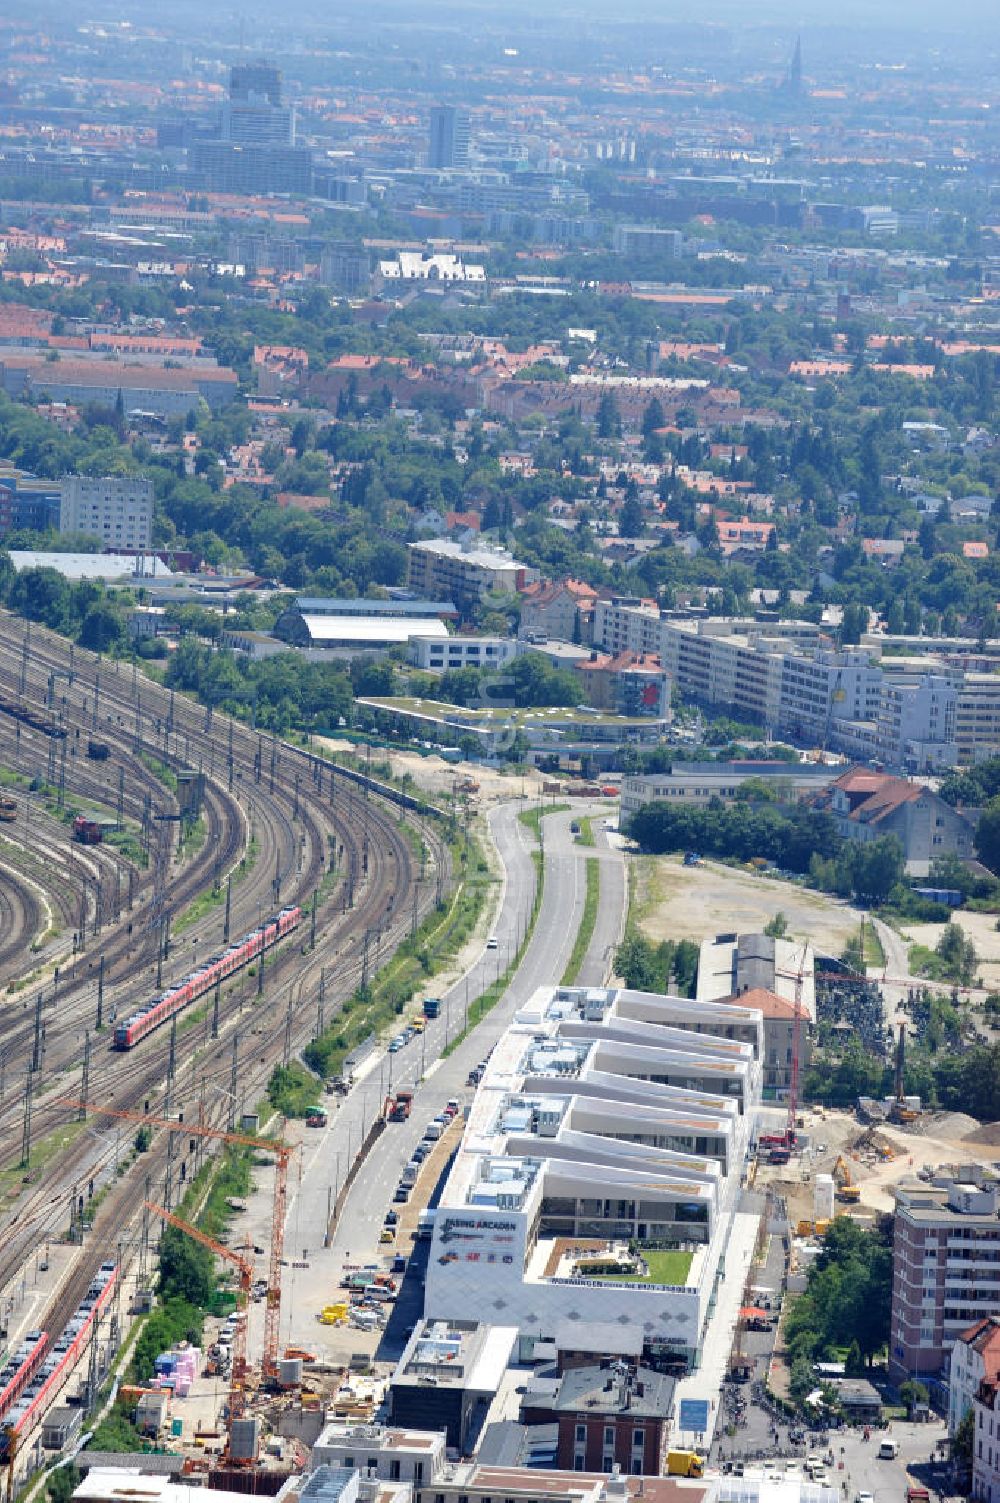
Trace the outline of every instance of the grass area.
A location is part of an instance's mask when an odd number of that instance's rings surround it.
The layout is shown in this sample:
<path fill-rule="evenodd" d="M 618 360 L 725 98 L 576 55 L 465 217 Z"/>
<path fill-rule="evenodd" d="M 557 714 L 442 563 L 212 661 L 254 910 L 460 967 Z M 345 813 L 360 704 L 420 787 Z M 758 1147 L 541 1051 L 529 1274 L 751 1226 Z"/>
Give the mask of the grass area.
<path fill-rule="evenodd" d="M 866 922 L 863 929 L 864 938 L 863 955 L 864 965 L 876 968 L 884 968 L 886 963 L 885 953 L 877 932 L 873 923 Z"/>
<path fill-rule="evenodd" d="M 541 840 L 541 819 L 551 814 L 569 811 L 571 806 L 566 803 L 554 803 L 547 806 L 536 806 L 520 812 L 518 817 L 521 823 L 534 833 L 537 839 Z"/>
<path fill-rule="evenodd" d="M 398 714 L 409 723 L 414 716 L 421 727 L 419 735 L 430 735 L 430 726 L 445 726 L 450 733 L 463 727 L 491 727 L 497 724 L 521 726 L 542 721 L 547 724 L 568 725 L 635 725 L 648 729 L 649 721 L 645 717 L 627 716 L 586 708 L 546 706 L 494 709 L 457 706 L 444 701 L 408 696 L 360 696 L 357 703 L 362 706 Z"/>
<path fill-rule="evenodd" d="M 87 1122 L 75 1120 L 55 1128 L 47 1135 L 32 1138 L 30 1153 L 30 1170 L 26 1171 L 20 1160 L 20 1134 L 16 1146 L 12 1143 L 9 1148 L 14 1156 L 7 1168 L 0 1172 L 0 1207 L 13 1201 L 21 1192 L 23 1178 L 27 1172 L 34 1180 L 50 1162 L 64 1152 L 72 1142 L 87 1130 Z"/>
<path fill-rule="evenodd" d="M 182 825 L 182 832 L 180 844 L 180 854 L 188 859 L 194 856 L 203 846 L 207 837 L 207 827 L 203 816 L 199 815 L 194 821 L 185 821 Z"/>
<path fill-rule="evenodd" d="M 561 986 L 569 986 L 575 983 L 581 969 L 594 932 L 600 895 L 600 863 L 595 856 L 585 861 L 586 891 L 584 909 L 569 960 L 561 978 Z"/>
<path fill-rule="evenodd" d="M 429 978 L 441 971 L 456 955 L 474 931 L 496 880 L 478 843 L 461 829 L 450 846 L 454 867 L 463 873 L 449 901 L 435 906 L 410 937 L 401 943 L 390 960 L 371 978 L 367 987 L 360 987 L 342 1005 L 330 1027 L 304 1050 L 305 1063 L 323 1078 L 339 1073 L 347 1054 L 373 1032 L 386 1027 L 402 1014 L 407 1002 L 426 987 Z"/>
<path fill-rule="evenodd" d="M 148 855 L 143 850 L 139 839 L 133 830 L 127 827 L 119 831 L 117 830 L 105 832 L 104 843 L 115 849 L 135 866 L 144 869 L 148 866 Z"/>
<path fill-rule="evenodd" d="M 958 974 L 950 963 L 940 956 L 935 949 L 919 943 L 915 943 L 910 946 L 908 953 L 909 974 L 931 980 L 959 985 L 968 984 L 961 981 Z"/>
<path fill-rule="evenodd" d="M 582 846 L 589 847 L 594 847 L 596 843 L 595 837 L 593 831 L 593 822 L 592 817 L 581 817 L 579 821 L 580 830 L 577 839 L 577 843 Z"/>
<path fill-rule="evenodd" d="M 213 886 L 205 889 L 192 900 L 173 921 L 172 932 L 176 936 L 188 929 L 213 910 L 224 905 L 226 892 L 225 885 L 221 881 L 218 887 Z M 257 836 L 253 836 L 243 857 L 233 872 L 234 883 L 238 881 L 253 869 L 258 853 Z"/>
<path fill-rule="evenodd" d="M 685 1286 L 693 1258 L 693 1254 L 675 1249 L 663 1250 L 651 1250 L 640 1250 L 641 1255 L 649 1270 L 648 1275 L 625 1275 L 619 1274 L 605 1276 L 617 1282 L 637 1284 L 661 1284 L 675 1286 Z M 605 1277 L 601 1275 L 594 1275 L 598 1278 Z"/>
<path fill-rule="evenodd" d="M 319 1104 L 322 1088 L 322 1081 L 297 1060 L 293 1059 L 288 1066 L 280 1065 L 275 1068 L 268 1083 L 267 1096 L 272 1107 L 286 1117 L 303 1118 Z"/>
<path fill-rule="evenodd" d="M 160 783 L 173 793 L 177 793 L 178 781 L 176 775 L 166 764 L 148 752 L 143 751 L 139 752 L 139 759 Z"/>

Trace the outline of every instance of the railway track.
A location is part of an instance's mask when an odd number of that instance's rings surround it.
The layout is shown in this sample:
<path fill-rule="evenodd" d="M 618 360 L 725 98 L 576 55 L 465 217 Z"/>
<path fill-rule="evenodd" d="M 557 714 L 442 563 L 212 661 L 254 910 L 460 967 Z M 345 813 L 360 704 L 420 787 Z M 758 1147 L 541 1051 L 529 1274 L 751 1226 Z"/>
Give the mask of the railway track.
<path fill-rule="evenodd" d="M 211 713 L 126 671 L 114 672 L 34 628 L 30 665 L 11 635 L 0 639 L 0 685 L 41 695 L 70 660 L 74 677 L 56 708 L 110 742 L 114 756 L 143 767 L 140 752 L 176 767 L 196 755 L 206 775 L 206 811 L 214 800 L 221 821 L 226 798 L 240 810 L 245 832 L 252 831 L 259 855 L 250 876 L 233 887 L 232 933 L 252 924 L 272 902 L 299 901 L 306 909 L 320 879 L 335 856 L 339 879 L 320 910 L 316 949 L 304 957 L 301 943 L 269 958 L 266 998 L 288 991 L 286 1006 L 255 1008 L 244 977 L 223 993 L 217 1041 L 208 1025 L 189 1027 L 178 1050 L 171 1101 L 193 1108 L 187 1070 L 210 1082 L 229 1078 L 235 1034 L 240 1038 L 240 1090 L 254 1101 L 275 1062 L 310 1038 L 315 1014 L 315 987 L 326 968 L 328 1018 L 362 978 L 373 933 L 388 954 L 409 929 L 415 857 L 391 807 L 376 793 L 313 756 Z M 85 1135 L 73 1139 L 44 1185 L 25 1190 L 13 1210 L 0 1263 L 0 1285 L 15 1271 L 27 1248 L 66 1224 L 69 1199 L 85 1179 L 99 1181 L 112 1170 L 111 1150 L 96 1151 Z M 65 1070 L 78 1060 L 94 986 L 92 960 L 78 964 L 60 995 L 60 1017 L 47 1025 L 45 1064 L 34 1109 L 37 1134 L 69 1127 L 69 1114 L 51 1099 L 65 1092 Z M 137 1106 L 163 1088 L 170 1034 L 163 1029 L 125 1058 L 95 1052 L 91 1061 L 90 1098 Z M 148 994 L 148 984 L 135 958 L 156 950 L 149 899 L 133 908 L 131 934 L 123 924 L 103 942 L 107 995 L 121 1013 L 129 1000 Z M 104 1226 L 120 1228 L 136 1204 L 135 1189 L 112 1191 L 98 1213 L 102 1248 L 109 1246 Z M 175 914 L 208 879 L 204 865 L 193 865 L 169 883 L 169 910 Z M 210 851 L 216 873 L 237 854 L 210 822 Z M 219 913 L 192 928 L 196 945 L 218 943 Z M 144 1156 L 142 1170 L 154 1176 L 166 1171 L 166 1144 Z M 426 836 L 439 872 L 446 872 L 445 842 L 435 831 Z M 19 1108 L 0 1105 L 0 1128 L 12 1142 Z M 62 1085 L 46 1091 L 45 1080 L 60 1063 Z M 422 913 L 435 899 L 428 883 L 417 906 Z M 29 1029 L 13 1030 L 19 1047 L 27 1049 Z M 172 1172 L 185 1173 L 183 1158 Z M 0 739 L 0 761 L 8 741 Z"/>

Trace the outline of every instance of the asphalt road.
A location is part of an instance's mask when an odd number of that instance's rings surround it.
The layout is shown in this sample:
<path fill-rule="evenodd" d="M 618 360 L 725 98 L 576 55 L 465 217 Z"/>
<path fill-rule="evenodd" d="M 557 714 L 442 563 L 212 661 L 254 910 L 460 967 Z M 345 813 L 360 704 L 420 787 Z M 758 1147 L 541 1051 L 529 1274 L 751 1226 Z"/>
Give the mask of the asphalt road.
<path fill-rule="evenodd" d="M 623 923 L 626 887 L 623 855 L 609 847 L 600 831 L 598 847 L 580 847 L 569 830 L 577 810 L 543 818 L 545 877 L 542 905 L 530 944 L 502 1000 L 448 1058 L 440 1059 L 441 1049 L 463 1029 L 467 1007 L 501 974 L 516 952 L 528 921 L 534 896 L 533 835 L 517 818 L 521 805 L 502 805 L 493 811 L 489 820 L 505 872 L 501 905 L 493 930 L 498 948 L 484 950 L 470 970 L 442 999 L 441 1016 L 396 1054 L 379 1053 L 347 1097 L 332 1110 L 329 1126 L 306 1141 L 301 1174 L 290 1194 L 286 1228 L 287 1271 L 283 1286 L 285 1310 L 296 1311 L 288 1328 L 283 1314 L 282 1337 L 295 1337 L 300 1325 L 314 1332 L 317 1308 L 334 1296 L 345 1265 L 373 1261 L 379 1252 L 378 1234 L 402 1170 L 427 1125 L 451 1097 L 466 1102 L 473 1093 L 466 1083 L 469 1070 L 483 1059 L 514 1015 L 539 987 L 559 981 L 569 959 L 583 913 L 586 892 L 585 859 L 600 860 L 602 883 L 597 922 L 579 984 L 602 982 Z M 413 1112 L 408 1122 L 390 1124 L 370 1153 L 349 1194 L 326 1245 L 330 1211 L 356 1149 L 392 1091 L 405 1084 L 416 1089 Z M 419 1313 L 419 1289 L 415 1278 L 407 1279 L 406 1308 L 415 1299 L 411 1321 L 393 1320 L 389 1330 L 408 1329 Z M 293 1260 L 308 1261 L 309 1269 L 294 1269 Z"/>

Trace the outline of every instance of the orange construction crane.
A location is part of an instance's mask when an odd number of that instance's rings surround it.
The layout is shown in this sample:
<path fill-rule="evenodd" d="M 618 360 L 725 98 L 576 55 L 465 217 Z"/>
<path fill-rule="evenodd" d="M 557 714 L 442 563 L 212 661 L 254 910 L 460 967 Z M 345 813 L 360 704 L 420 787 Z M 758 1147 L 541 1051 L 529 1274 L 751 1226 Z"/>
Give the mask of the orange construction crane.
<path fill-rule="evenodd" d="M 218 1129 L 174 1119 L 155 1117 L 145 1113 L 99 1106 L 84 1101 L 61 1099 L 57 1104 L 146 1125 L 162 1127 L 170 1131 L 246 1146 L 273 1154 L 276 1160 L 276 1169 L 272 1219 L 269 1276 L 265 1304 L 265 1329 L 262 1367 L 265 1377 L 276 1379 L 278 1375 L 278 1351 L 280 1332 L 281 1274 L 287 1201 L 288 1164 L 295 1148 L 278 1140 Z"/>
<path fill-rule="evenodd" d="M 248 1379 L 246 1351 L 248 1309 L 254 1271 L 252 1263 L 209 1236 L 198 1228 L 152 1201 L 144 1202 L 151 1211 L 217 1255 L 235 1264 L 239 1271 L 239 1305 L 240 1317 L 237 1321 L 233 1341 L 227 1429 L 227 1459 L 232 1459 L 232 1425 L 245 1414 Z"/>

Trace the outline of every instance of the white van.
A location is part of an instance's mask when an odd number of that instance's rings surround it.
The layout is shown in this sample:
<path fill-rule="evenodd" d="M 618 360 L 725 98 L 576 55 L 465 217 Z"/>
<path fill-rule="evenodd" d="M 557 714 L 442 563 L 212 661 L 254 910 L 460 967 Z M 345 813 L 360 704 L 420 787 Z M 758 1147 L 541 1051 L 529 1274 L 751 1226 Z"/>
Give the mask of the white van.
<path fill-rule="evenodd" d="M 899 1453 L 899 1442 L 893 1439 L 885 1439 L 880 1442 L 878 1454 L 879 1459 L 895 1460 Z"/>
<path fill-rule="evenodd" d="M 423 1134 L 424 1140 L 431 1141 L 436 1141 L 441 1138 L 443 1131 L 442 1125 L 438 1122 L 432 1121 L 426 1128 Z"/>

